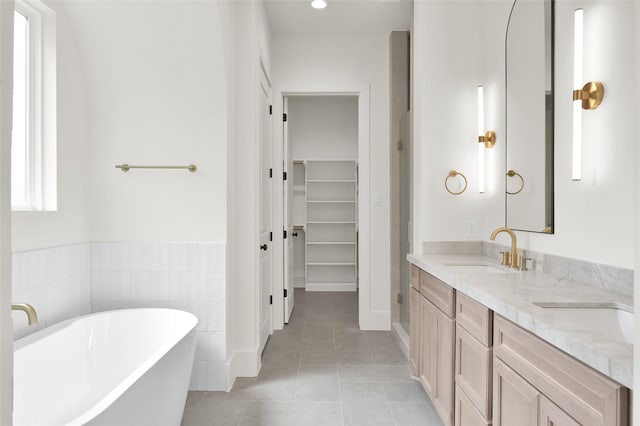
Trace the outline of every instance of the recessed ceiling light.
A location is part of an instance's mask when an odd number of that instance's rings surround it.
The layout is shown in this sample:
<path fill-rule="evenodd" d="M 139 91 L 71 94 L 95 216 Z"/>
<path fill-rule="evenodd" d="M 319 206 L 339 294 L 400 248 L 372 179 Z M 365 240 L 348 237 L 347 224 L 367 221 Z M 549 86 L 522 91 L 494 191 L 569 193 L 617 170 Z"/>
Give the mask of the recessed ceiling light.
<path fill-rule="evenodd" d="M 314 0 L 311 2 L 311 6 L 316 9 L 323 9 L 327 6 L 327 2 L 324 0 Z"/>

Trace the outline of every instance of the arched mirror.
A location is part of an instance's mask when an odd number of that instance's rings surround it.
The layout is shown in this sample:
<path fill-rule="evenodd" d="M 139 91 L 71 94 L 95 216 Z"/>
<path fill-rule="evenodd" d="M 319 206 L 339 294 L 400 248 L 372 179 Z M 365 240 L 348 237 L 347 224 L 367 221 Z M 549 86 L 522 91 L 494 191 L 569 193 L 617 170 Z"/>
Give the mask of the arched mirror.
<path fill-rule="evenodd" d="M 553 233 L 554 217 L 553 165 L 554 151 L 554 0 L 514 0 L 506 32 L 505 52 L 506 58 L 506 168 L 505 172 L 506 186 L 506 226 L 518 230 L 549 233 Z"/>

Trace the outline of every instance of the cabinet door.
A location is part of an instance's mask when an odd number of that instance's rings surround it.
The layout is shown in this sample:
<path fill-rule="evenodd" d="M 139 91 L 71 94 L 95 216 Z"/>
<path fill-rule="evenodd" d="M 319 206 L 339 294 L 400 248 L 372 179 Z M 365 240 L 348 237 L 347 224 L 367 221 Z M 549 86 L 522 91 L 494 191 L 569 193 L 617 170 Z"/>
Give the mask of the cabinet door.
<path fill-rule="evenodd" d="M 435 371 L 435 354 L 437 349 L 435 339 L 435 329 L 436 325 L 435 312 L 436 308 L 423 297 L 419 296 L 420 313 L 419 318 L 419 336 L 419 379 L 429 396 L 433 398 L 435 379 L 434 375 Z"/>
<path fill-rule="evenodd" d="M 484 345 L 457 323 L 456 326 L 456 352 L 455 379 L 457 386 L 464 391 L 466 395 L 480 413 L 487 419 L 491 419 L 492 350 Z"/>
<path fill-rule="evenodd" d="M 538 426 L 580 426 L 580 423 L 579 423 L 548 399 L 541 395 L 539 409 Z"/>
<path fill-rule="evenodd" d="M 455 401 L 455 426 L 486 426 L 490 424 L 477 410 L 475 406 L 460 387 L 456 386 Z"/>
<path fill-rule="evenodd" d="M 420 293 L 415 289 L 411 287 L 410 294 L 410 360 L 412 377 L 419 378 L 420 370 Z"/>
<path fill-rule="evenodd" d="M 494 357 L 494 372 L 493 425 L 498 426 L 538 426 L 538 409 L 540 393 L 532 386 L 502 362 L 498 358 Z"/>
<path fill-rule="evenodd" d="M 434 335 L 433 334 L 435 349 L 435 385 L 433 390 L 432 399 L 434 407 L 440 416 L 446 426 L 453 425 L 454 415 L 454 372 L 455 350 L 455 322 L 438 309 L 432 306 L 435 320 Z"/>

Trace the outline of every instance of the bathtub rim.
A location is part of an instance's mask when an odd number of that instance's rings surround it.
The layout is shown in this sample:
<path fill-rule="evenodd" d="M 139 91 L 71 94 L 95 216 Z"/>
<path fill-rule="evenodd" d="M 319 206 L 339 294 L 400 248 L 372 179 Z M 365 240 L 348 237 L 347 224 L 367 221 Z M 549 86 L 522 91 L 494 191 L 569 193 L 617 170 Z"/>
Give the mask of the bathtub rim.
<path fill-rule="evenodd" d="M 116 313 L 136 311 L 157 311 L 178 313 L 186 318 L 186 332 L 174 340 L 160 345 L 158 349 L 116 386 L 99 400 L 80 415 L 69 422 L 68 426 L 83 425 L 102 413 L 128 389 L 134 384 L 174 347 L 183 342 L 190 334 L 195 333 L 198 319 L 194 314 L 183 310 L 167 308 L 128 308 L 104 311 L 83 315 L 65 320 L 53 325 L 37 331 L 14 342 L 14 353 L 31 343 L 56 332 L 82 319 L 107 315 Z"/>

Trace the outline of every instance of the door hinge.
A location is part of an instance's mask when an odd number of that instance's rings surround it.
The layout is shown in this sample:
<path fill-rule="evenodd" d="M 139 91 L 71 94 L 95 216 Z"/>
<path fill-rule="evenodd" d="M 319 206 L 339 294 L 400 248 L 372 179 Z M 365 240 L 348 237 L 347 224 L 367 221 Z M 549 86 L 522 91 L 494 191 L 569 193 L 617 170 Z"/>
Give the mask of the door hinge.
<path fill-rule="evenodd" d="M 287 298 L 288 293 L 286 288 L 285 290 L 284 288 L 284 297 Z"/>
<path fill-rule="evenodd" d="M 269 105 L 269 114 L 272 115 L 273 113 L 272 105 Z"/>
<path fill-rule="evenodd" d="M 283 239 L 287 239 L 287 231 L 285 230 L 283 230 Z"/>
<path fill-rule="evenodd" d="M 270 232 L 270 241 L 273 241 L 273 232 Z"/>
<path fill-rule="evenodd" d="M 285 170 L 283 173 L 283 180 L 286 181 L 287 179 L 287 173 Z"/>
<path fill-rule="evenodd" d="M 396 143 L 396 147 L 397 151 L 402 151 L 403 149 L 403 144 L 402 140 L 398 140 Z"/>
<path fill-rule="evenodd" d="M 273 170 L 271 167 L 269 170 L 269 177 L 272 178 L 273 176 Z"/>
<path fill-rule="evenodd" d="M 398 293 L 397 296 L 397 302 L 398 304 L 402 304 L 403 302 L 403 297 L 401 293 Z"/>
<path fill-rule="evenodd" d="M 287 113 L 283 113 L 283 122 L 287 122 Z"/>
<path fill-rule="evenodd" d="M 271 294 L 269 297 L 269 304 L 272 305 L 273 303 L 273 297 Z"/>

